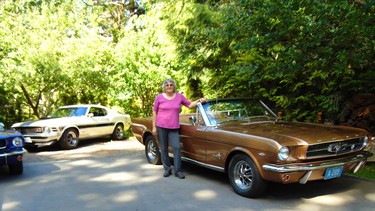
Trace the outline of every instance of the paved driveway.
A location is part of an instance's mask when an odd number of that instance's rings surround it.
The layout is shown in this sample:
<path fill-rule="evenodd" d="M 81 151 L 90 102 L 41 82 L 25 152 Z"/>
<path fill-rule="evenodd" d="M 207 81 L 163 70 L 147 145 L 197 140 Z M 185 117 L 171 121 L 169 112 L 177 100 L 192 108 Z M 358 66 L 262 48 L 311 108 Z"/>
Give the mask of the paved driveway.
<path fill-rule="evenodd" d="M 148 164 L 144 155 L 143 146 L 137 143 L 134 139 L 117 142 L 88 142 L 77 149 L 68 151 L 61 151 L 55 148 L 51 148 L 29 153 L 25 156 L 25 170 L 22 176 L 13 176 L 0 173 L 0 210 L 122 210 L 167 210 L 262 210 L 371 210 L 375 210 L 375 181 L 361 180 L 350 177 L 345 177 L 329 181 L 307 183 L 306 185 L 287 185 L 271 184 L 267 192 L 263 198 L 255 199 L 244 198 L 233 192 L 224 174 L 198 167 L 186 163 L 182 164 L 187 177 L 184 181 L 174 177 L 162 178 L 162 167 Z"/>

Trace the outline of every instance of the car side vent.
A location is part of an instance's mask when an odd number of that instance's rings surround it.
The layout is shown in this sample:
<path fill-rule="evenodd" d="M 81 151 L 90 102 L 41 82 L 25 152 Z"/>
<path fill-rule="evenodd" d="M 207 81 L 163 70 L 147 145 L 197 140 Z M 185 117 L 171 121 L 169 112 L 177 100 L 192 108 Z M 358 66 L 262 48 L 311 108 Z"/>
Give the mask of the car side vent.
<path fill-rule="evenodd" d="M 364 143 L 364 139 L 362 138 L 354 138 L 356 139 L 351 139 L 347 140 L 332 142 L 320 144 L 312 145 L 308 147 L 306 157 L 308 158 L 312 158 L 328 156 L 333 156 L 356 151 L 361 150 L 362 147 Z"/>

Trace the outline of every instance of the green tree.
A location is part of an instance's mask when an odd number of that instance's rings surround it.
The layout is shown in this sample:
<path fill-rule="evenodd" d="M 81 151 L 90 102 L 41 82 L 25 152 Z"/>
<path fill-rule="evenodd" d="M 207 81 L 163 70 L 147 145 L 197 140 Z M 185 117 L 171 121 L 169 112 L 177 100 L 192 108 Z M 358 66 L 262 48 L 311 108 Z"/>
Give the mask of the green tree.
<path fill-rule="evenodd" d="M 266 99 L 279 111 L 284 111 L 288 120 L 315 121 L 317 111 L 323 111 L 328 119 L 337 119 L 343 103 L 359 92 L 375 92 L 373 84 L 374 78 L 374 1 L 360 0 L 335 1 L 293 0 L 285 2 L 274 0 L 213 0 L 103 1 L 28 0 L 24 1 L 2 1 L 0 9 L 0 81 L 3 85 L 0 90 L 0 97 L 4 105 L 0 113 L 9 114 L 7 108 L 15 108 L 12 117 L 2 117 L 2 121 L 8 122 L 43 116 L 60 105 L 80 103 L 98 103 L 114 107 L 133 116 L 150 116 L 155 95 L 161 91 L 160 84 L 167 77 L 175 78 L 179 85 L 178 91 L 193 99 L 203 96 L 210 98 L 220 97 L 249 96 Z"/>
<path fill-rule="evenodd" d="M 112 79 L 117 82 L 116 87 L 112 87 L 112 99 L 116 99 L 114 103 L 121 107 L 126 108 L 127 112 L 134 116 L 150 116 L 152 113 L 153 102 L 157 94 L 161 92 L 161 84 L 164 79 L 174 76 L 175 59 L 176 55 L 174 46 L 166 30 L 166 22 L 160 20 L 164 12 L 162 8 L 153 10 L 142 16 L 134 16 L 128 23 L 122 32 L 124 35 L 118 42 L 115 49 L 116 59 L 116 73 Z"/>
<path fill-rule="evenodd" d="M 181 0 L 177 1 L 165 1 L 159 6 L 165 11 L 161 19 L 167 23 L 168 32 L 175 44 L 178 57 L 175 69 L 179 71 L 178 80 L 183 82 L 186 96 L 190 99 L 197 99 L 203 96 L 210 97 L 215 96 L 204 91 L 209 80 L 206 76 L 208 70 L 219 68 L 220 58 L 226 54 L 226 44 L 221 42 L 219 35 L 216 30 L 221 24 L 220 20 L 221 14 L 211 10 L 209 4 L 203 4 L 190 0 Z"/>
<path fill-rule="evenodd" d="M 51 110 L 61 105 L 75 103 L 107 103 L 107 95 L 110 82 L 108 76 L 113 66 L 111 41 L 105 39 L 97 33 L 98 29 L 92 20 L 95 16 L 85 7 L 81 7 L 74 1 L 69 1 L 62 3 L 55 1 L 50 1 L 34 6 L 26 4 L 4 1 L 2 9 L 1 24 L 3 29 L 1 32 L 2 48 L 6 49 L 2 55 L 1 68 L 2 79 L 6 79 L 5 87 L 10 90 L 15 90 L 19 93 L 17 101 L 24 105 L 28 105 L 19 113 L 28 113 L 30 107 L 33 115 L 27 118 L 37 118 L 49 114 Z"/>
<path fill-rule="evenodd" d="M 250 0 L 242 1 L 222 1 L 216 8 L 223 18 L 223 27 L 217 30 L 228 43 L 231 54 L 227 57 L 227 63 L 222 63 L 223 70 L 213 70 L 212 81 L 212 89 L 217 89 L 226 96 L 235 95 L 244 95 L 265 98 L 273 102 L 275 106 L 287 113 L 287 119 L 314 121 L 317 111 L 325 111 L 328 118 L 336 119 L 342 103 L 358 92 L 375 92 L 374 88 L 370 85 L 374 78 L 373 60 L 374 50 L 374 5 L 369 1 L 363 1 L 359 3 L 351 1 L 316 1 L 310 0 L 285 2 L 273 0 L 256 1 Z"/>

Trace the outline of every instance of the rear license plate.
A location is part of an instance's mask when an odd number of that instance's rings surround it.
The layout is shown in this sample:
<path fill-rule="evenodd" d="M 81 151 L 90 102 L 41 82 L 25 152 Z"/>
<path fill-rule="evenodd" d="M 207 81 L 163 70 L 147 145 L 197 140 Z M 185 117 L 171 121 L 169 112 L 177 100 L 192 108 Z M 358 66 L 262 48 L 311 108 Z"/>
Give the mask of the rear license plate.
<path fill-rule="evenodd" d="M 325 173 L 324 178 L 326 180 L 340 177 L 343 171 L 343 166 L 337 166 L 339 167 L 335 167 L 327 168 Z"/>

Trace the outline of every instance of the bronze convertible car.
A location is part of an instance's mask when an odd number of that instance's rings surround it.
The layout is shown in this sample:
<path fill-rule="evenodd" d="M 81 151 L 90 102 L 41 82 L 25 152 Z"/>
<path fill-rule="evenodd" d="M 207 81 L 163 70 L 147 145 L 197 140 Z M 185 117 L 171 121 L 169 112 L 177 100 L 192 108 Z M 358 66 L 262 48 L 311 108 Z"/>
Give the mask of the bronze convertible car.
<path fill-rule="evenodd" d="M 262 101 L 250 99 L 223 99 L 209 101 L 204 104 L 199 104 L 195 114 L 180 114 L 180 131 L 182 159 L 208 168 L 227 173 L 232 187 L 236 193 L 248 197 L 258 197 L 265 191 L 268 181 L 287 184 L 292 183 L 299 183 L 304 184 L 309 181 L 318 180 L 326 180 L 339 177 L 346 172 L 355 172 L 364 165 L 366 161 L 372 154 L 366 150 L 372 141 L 370 135 L 367 131 L 357 128 L 320 124 L 289 122 L 280 120 Z M 133 133 L 139 142 L 145 145 L 145 152 L 148 162 L 154 164 L 161 164 L 161 159 L 158 139 L 151 134 L 152 118 L 133 118 L 131 128 Z"/>

